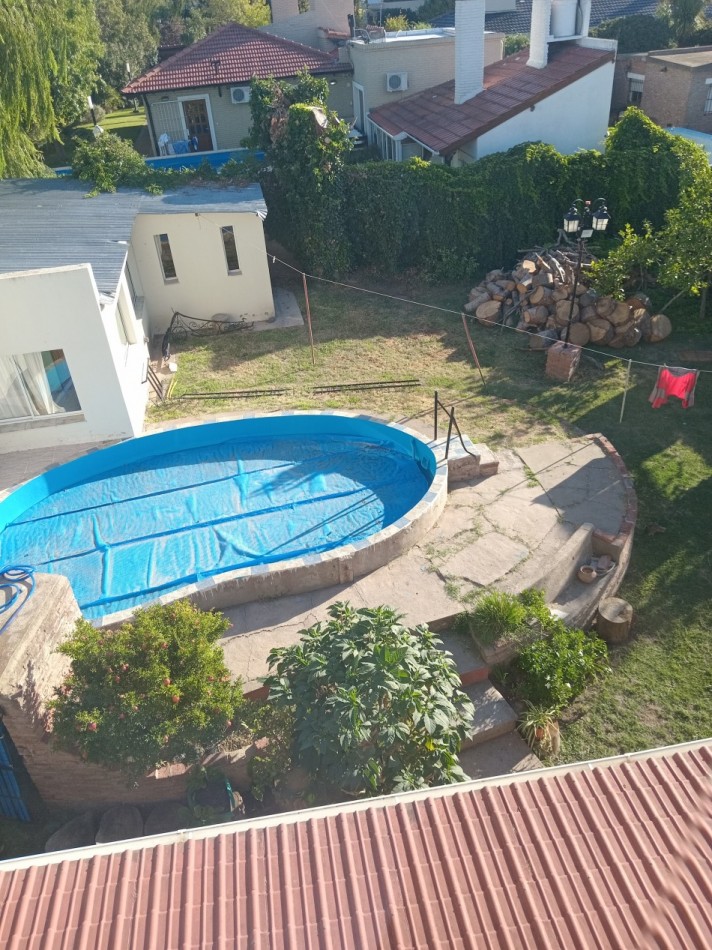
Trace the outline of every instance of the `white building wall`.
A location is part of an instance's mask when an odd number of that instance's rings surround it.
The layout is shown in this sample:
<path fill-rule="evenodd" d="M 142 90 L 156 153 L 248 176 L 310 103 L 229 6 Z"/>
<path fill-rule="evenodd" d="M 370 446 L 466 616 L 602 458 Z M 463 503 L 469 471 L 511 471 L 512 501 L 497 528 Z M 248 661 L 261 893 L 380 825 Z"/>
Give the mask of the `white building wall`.
<path fill-rule="evenodd" d="M 354 0 L 310 0 L 309 10 L 303 13 L 299 13 L 298 0 L 271 0 L 272 23 L 260 28 L 264 32 L 327 51 L 333 50 L 333 43 L 327 40 L 320 28 L 329 29 L 345 32 L 349 31 L 348 15 L 354 13 Z"/>
<path fill-rule="evenodd" d="M 266 320 L 275 315 L 262 220 L 254 213 L 138 214 L 132 232 L 131 247 L 145 298 L 145 311 L 151 336 L 165 332 L 175 310 L 200 319 L 209 319 L 216 314 L 228 314 L 233 319 Z M 234 229 L 240 273 L 228 274 L 220 227 L 232 225 Z M 168 234 L 177 280 L 164 280 L 155 238 L 161 233 Z"/>
<path fill-rule="evenodd" d="M 0 276 L 0 312 L 2 319 L 0 338 L 0 355 L 7 356 L 62 349 L 81 407 L 81 413 L 40 417 L 29 422 L 0 423 L 0 453 L 55 445 L 125 438 L 141 433 L 148 389 L 144 383 L 147 352 L 142 333 L 136 343 L 129 346 L 121 343 L 113 302 L 102 309 L 90 266 L 84 264 Z"/>
<path fill-rule="evenodd" d="M 472 161 L 493 153 L 506 151 L 520 143 L 541 141 L 552 145 L 562 154 L 570 154 L 582 149 L 602 149 L 608 126 L 614 71 L 614 62 L 603 65 L 592 73 L 536 104 L 533 111 L 526 110 L 481 136 L 476 141 L 463 147 L 461 151 Z"/>

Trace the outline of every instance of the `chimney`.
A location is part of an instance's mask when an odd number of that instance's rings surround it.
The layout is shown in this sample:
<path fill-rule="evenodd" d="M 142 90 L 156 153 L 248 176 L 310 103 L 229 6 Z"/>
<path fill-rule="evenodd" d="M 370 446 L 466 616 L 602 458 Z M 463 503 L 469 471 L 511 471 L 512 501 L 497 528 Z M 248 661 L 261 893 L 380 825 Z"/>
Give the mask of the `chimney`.
<path fill-rule="evenodd" d="M 553 0 L 533 0 L 532 5 L 530 40 L 530 54 L 527 65 L 542 70 L 548 63 L 548 38 L 550 34 L 551 6 Z"/>
<path fill-rule="evenodd" d="M 485 0 L 455 0 L 455 104 L 462 104 L 475 96 L 483 90 L 484 59 Z"/>

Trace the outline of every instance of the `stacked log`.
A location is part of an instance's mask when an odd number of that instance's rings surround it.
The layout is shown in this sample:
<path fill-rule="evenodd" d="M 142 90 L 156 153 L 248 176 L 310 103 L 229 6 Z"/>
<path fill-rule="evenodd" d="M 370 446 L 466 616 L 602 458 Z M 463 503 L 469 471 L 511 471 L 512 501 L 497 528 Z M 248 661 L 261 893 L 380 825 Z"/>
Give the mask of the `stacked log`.
<path fill-rule="evenodd" d="M 569 342 L 581 346 L 590 345 L 618 348 L 631 347 L 641 341 L 658 342 L 666 338 L 672 329 L 669 319 L 663 314 L 653 314 L 650 300 L 643 294 L 634 295 L 625 300 L 598 294 L 591 285 L 585 272 L 593 258 L 584 259 L 581 279 L 576 283 L 576 251 L 557 248 L 552 250 L 536 249 L 528 252 L 512 271 L 494 270 L 489 272 L 478 286 L 472 289 L 464 309 L 483 325 L 492 327 L 505 322 L 533 334 L 530 343 L 533 348 L 545 348 L 557 339 L 565 339 L 567 330 Z"/>

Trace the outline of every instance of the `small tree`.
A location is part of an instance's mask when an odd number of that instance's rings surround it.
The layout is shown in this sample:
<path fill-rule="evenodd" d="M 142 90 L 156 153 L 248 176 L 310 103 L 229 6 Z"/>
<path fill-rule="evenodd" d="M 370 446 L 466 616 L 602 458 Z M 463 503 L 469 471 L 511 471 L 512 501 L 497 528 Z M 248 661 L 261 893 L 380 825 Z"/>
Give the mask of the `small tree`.
<path fill-rule="evenodd" d="M 201 611 L 185 600 L 166 606 L 156 605 L 137 611 L 134 621 L 114 631 L 98 630 L 85 620 L 78 620 L 73 636 L 59 647 L 59 652 L 71 658 L 71 670 L 49 704 L 55 739 L 60 746 L 80 753 L 87 761 L 122 770 L 135 778 L 167 762 L 180 761 L 193 765 L 203 753 L 221 740 L 233 724 L 243 702 L 240 683 L 232 681 L 217 641 L 230 624 L 221 614 Z"/>
<path fill-rule="evenodd" d="M 143 183 L 147 179 L 149 172 L 143 159 L 128 141 L 116 135 L 102 132 L 96 139 L 84 142 L 76 148 L 73 158 L 73 171 L 75 176 L 82 180 L 93 182 L 97 192 L 115 192 L 118 185 Z"/>
<path fill-rule="evenodd" d="M 315 781 L 328 783 L 351 795 L 375 795 L 460 781 L 465 778 L 457 757 L 475 710 L 460 688 L 460 679 L 451 656 L 438 648 L 440 642 L 424 625 L 411 630 L 401 623 L 401 617 L 388 607 L 355 610 L 348 603 L 338 603 L 329 608 L 330 620 L 303 631 L 300 644 L 271 651 L 268 663 L 272 674 L 266 680 L 272 705 L 294 709 L 293 761 L 306 769 Z"/>

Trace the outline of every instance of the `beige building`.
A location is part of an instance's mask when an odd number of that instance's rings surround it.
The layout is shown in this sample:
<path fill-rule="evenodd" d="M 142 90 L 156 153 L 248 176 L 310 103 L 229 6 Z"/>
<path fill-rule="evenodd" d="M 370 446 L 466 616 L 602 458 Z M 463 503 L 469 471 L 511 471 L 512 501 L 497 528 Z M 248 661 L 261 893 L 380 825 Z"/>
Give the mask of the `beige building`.
<path fill-rule="evenodd" d="M 383 105 L 394 103 L 454 78 L 455 74 L 456 45 L 454 28 L 434 29 L 385 34 L 370 40 L 356 39 L 349 41 L 341 53 L 353 66 L 353 113 L 356 125 L 362 132 L 368 133 L 367 118 L 369 112 Z M 502 59 L 504 38 L 502 34 L 486 33 L 484 37 L 484 66 Z"/>
<path fill-rule="evenodd" d="M 167 155 L 210 152 L 240 148 L 251 127 L 250 95 L 252 78 L 292 79 L 305 70 L 328 81 L 329 87 L 328 106 L 349 121 L 353 116 L 351 65 L 322 51 L 258 30 L 230 23 L 167 59 L 128 84 L 122 93 L 133 98 L 141 97 L 146 107 L 148 128 L 155 155 Z"/>
<path fill-rule="evenodd" d="M 637 106 L 659 125 L 681 127 L 712 134 L 712 46 L 654 51 L 648 53 L 620 55 L 617 60 L 613 92 L 612 111 L 618 114 L 630 105 Z"/>

